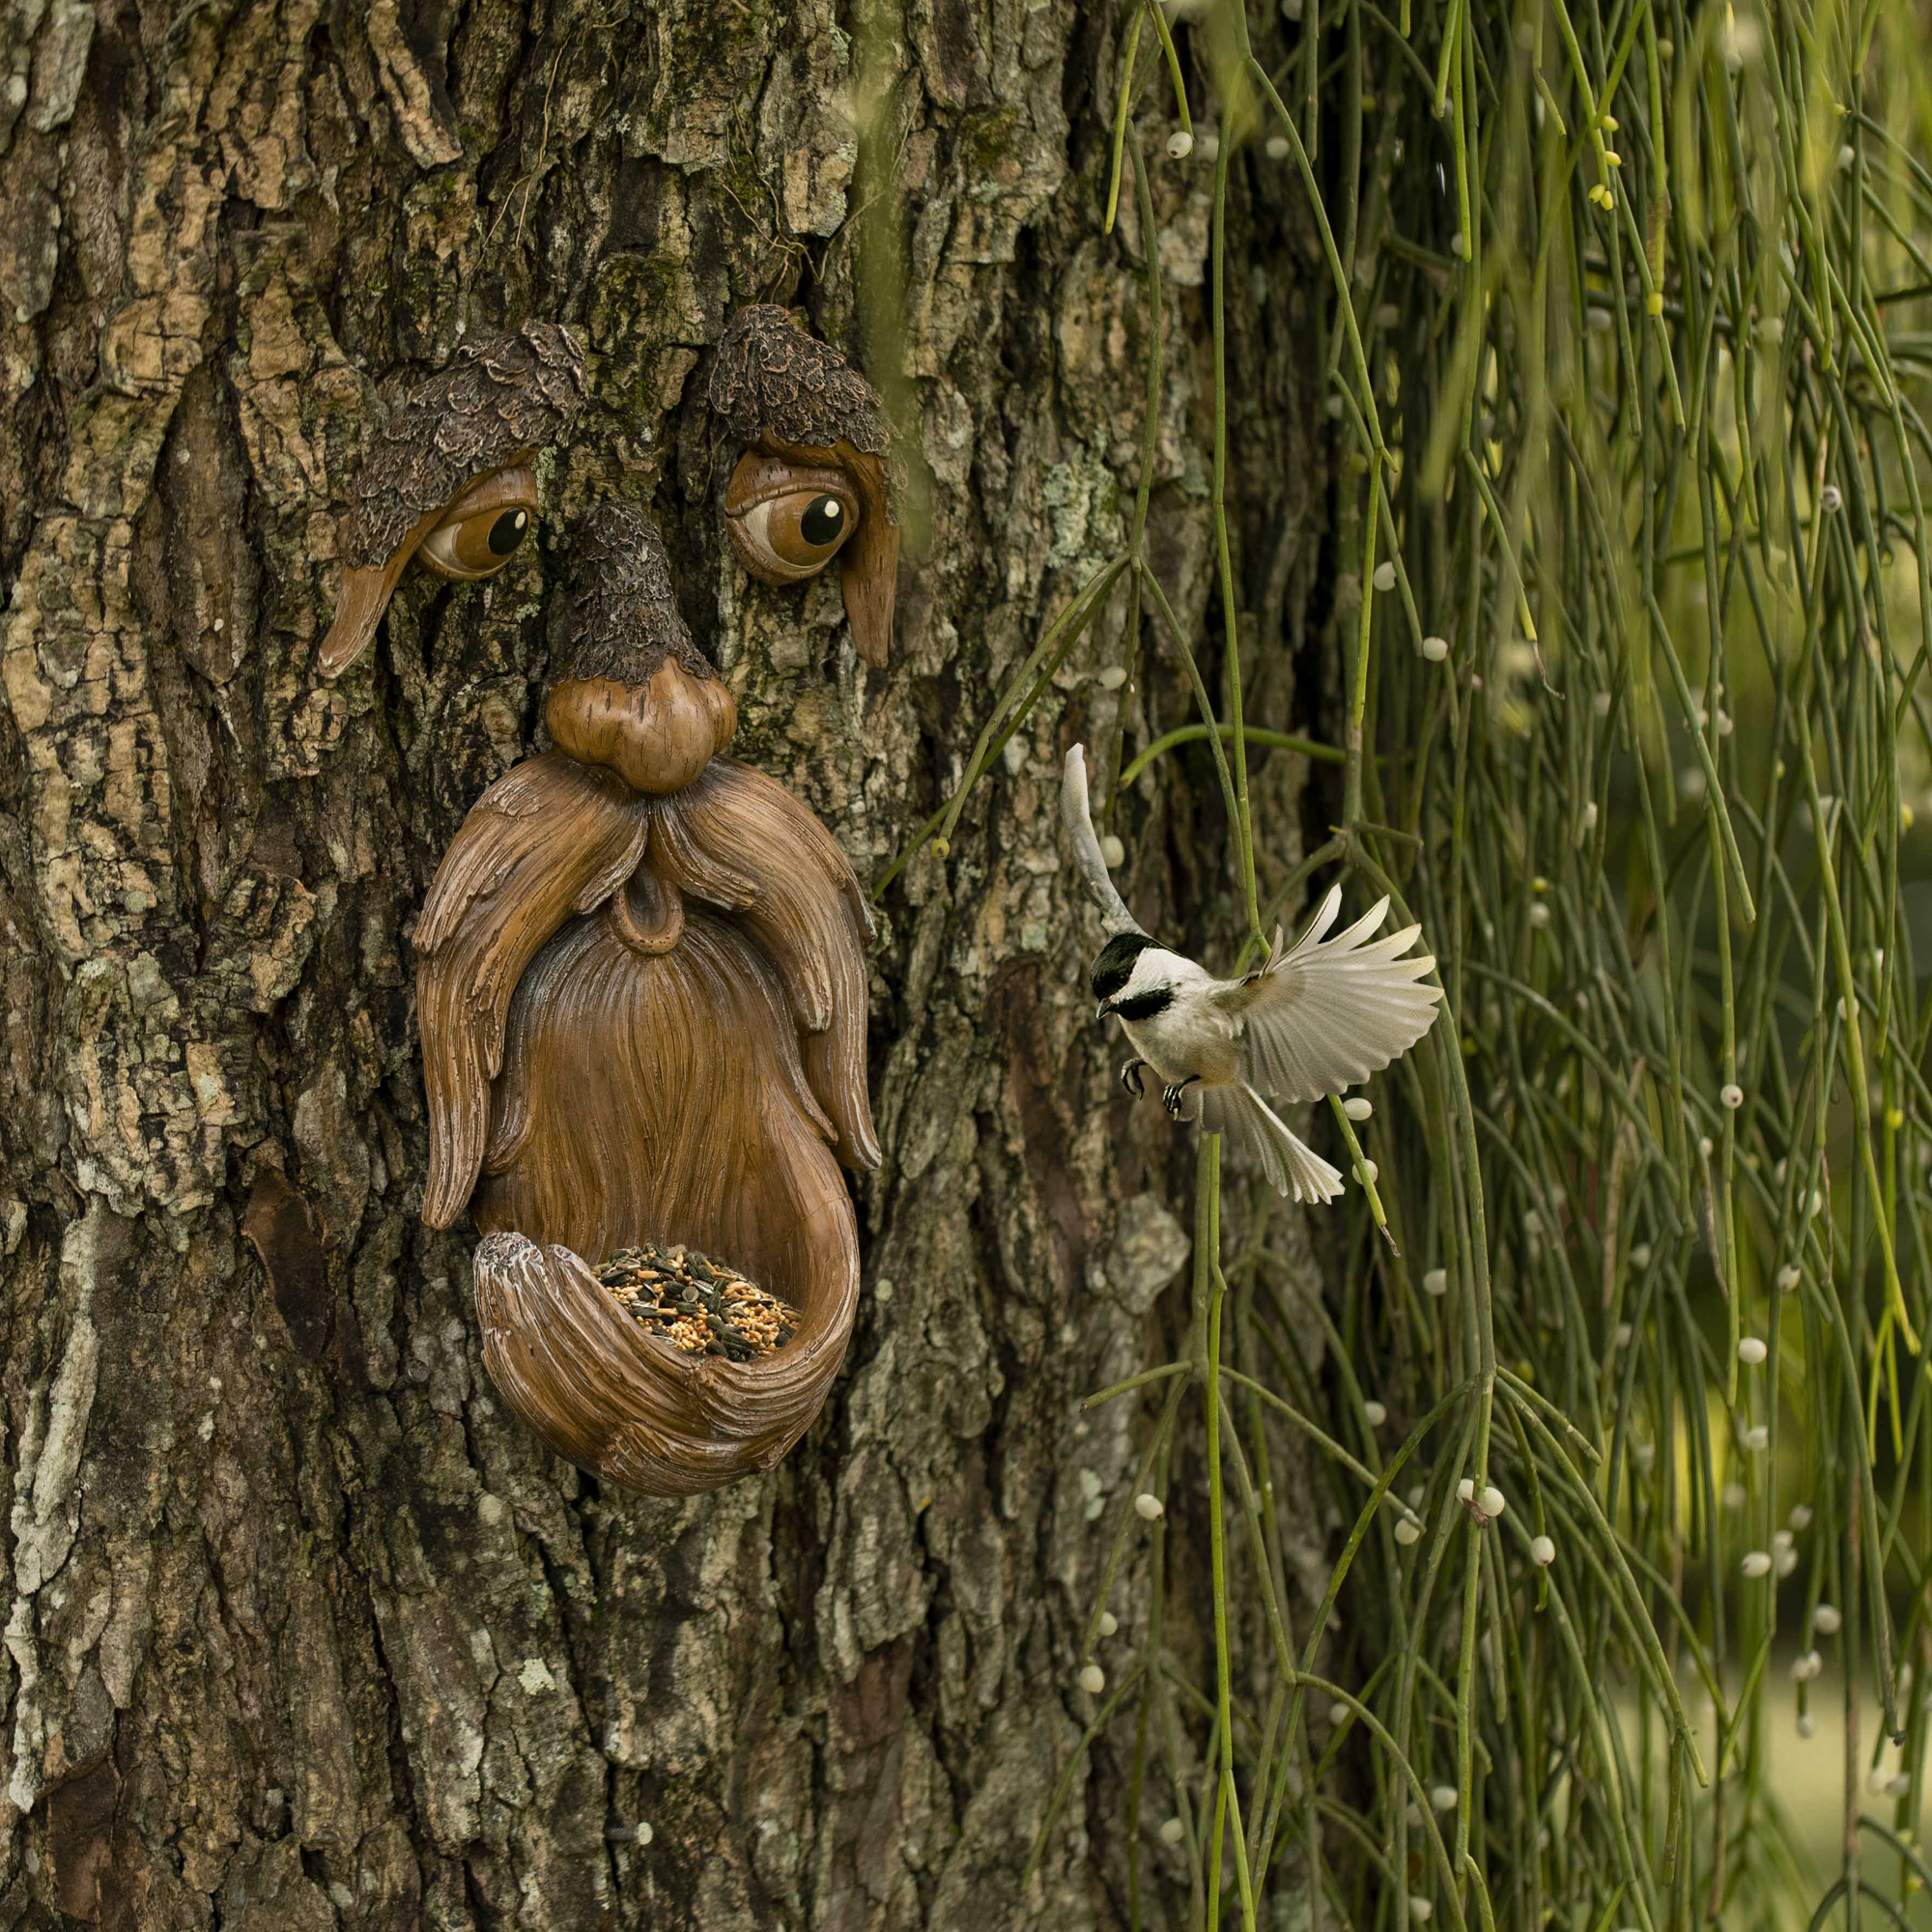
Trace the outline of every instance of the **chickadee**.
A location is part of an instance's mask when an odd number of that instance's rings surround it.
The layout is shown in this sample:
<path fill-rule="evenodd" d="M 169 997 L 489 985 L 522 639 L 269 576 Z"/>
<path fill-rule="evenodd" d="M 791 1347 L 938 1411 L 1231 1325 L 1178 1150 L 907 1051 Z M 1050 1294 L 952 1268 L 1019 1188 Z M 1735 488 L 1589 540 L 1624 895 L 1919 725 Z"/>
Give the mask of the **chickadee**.
<path fill-rule="evenodd" d="M 1077 866 L 1113 931 L 1090 974 L 1099 1017 L 1118 1016 L 1137 1056 L 1121 1069 L 1123 1086 L 1138 1098 L 1145 1067 L 1158 1075 L 1167 1113 L 1220 1134 L 1258 1159 L 1271 1186 L 1295 1200 L 1327 1202 L 1343 1192 L 1343 1175 L 1294 1136 L 1269 1103 L 1293 1104 L 1341 1092 L 1387 1065 L 1418 1040 L 1435 1019 L 1440 987 L 1416 983 L 1436 964 L 1430 954 L 1400 958 L 1421 930 L 1416 924 L 1369 944 L 1388 911 L 1386 898 L 1334 939 L 1323 939 L 1340 911 L 1341 888 L 1332 887 L 1303 936 L 1284 952 L 1278 931 L 1265 963 L 1237 980 L 1217 980 L 1194 961 L 1159 946 L 1132 920 L 1109 876 L 1092 827 L 1082 746 L 1066 753 L 1061 812 Z"/>

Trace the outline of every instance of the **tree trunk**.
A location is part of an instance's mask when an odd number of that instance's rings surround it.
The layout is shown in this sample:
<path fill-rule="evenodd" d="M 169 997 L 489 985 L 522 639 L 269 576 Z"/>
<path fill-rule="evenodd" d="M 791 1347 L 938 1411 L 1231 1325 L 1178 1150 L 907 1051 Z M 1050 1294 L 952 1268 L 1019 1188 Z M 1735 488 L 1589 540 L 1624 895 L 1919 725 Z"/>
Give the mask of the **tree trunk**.
<path fill-rule="evenodd" d="M 1171 648 L 1118 594 L 969 803 L 946 855 L 923 852 L 884 894 L 872 979 L 872 1092 L 886 1162 L 858 1187 L 867 1298 L 831 1407 L 773 1475 L 686 1502 L 602 1492 L 515 1424 L 483 1374 L 469 1276 L 475 1229 L 419 1223 L 427 1151 L 410 934 L 439 858 L 483 786 L 538 744 L 538 692 L 569 579 L 573 515 L 609 497 L 645 506 L 665 528 L 687 617 L 737 696 L 740 754 L 788 784 L 831 826 L 868 887 L 958 782 L 1000 690 L 1080 584 L 1122 547 L 1138 480 L 1149 333 L 1131 175 L 1117 234 L 1102 234 L 1119 46 L 1100 11 L 980 0 L 772 9 L 755 0 L 12 0 L 0 44 L 0 904 L 6 980 L 4 1459 L 12 1480 L 0 1926 L 868 1928 L 1124 1924 L 1126 1840 L 1141 1837 L 1147 1924 L 1181 1922 L 1187 1866 L 1153 1830 L 1176 1806 L 1158 1770 L 1127 1817 L 1129 1722 L 1088 1760 L 1029 1890 L 1020 1882 L 1054 1783 L 1097 1707 L 1073 1679 L 1146 1428 L 1131 1399 L 1082 1417 L 1078 1396 L 1164 1357 L 1184 1302 L 1189 1142 L 1121 1094 L 1083 980 L 1096 932 L 1063 868 L 1054 812 L 1061 748 L 1085 737 L 1097 764 L 1190 715 Z M 372 653 L 336 685 L 316 675 L 343 519 L 382 382 L 440 366 L 462 335 L 537 316 L 571 323 L 592 357 L 592 407 L 545 468 L 542 537 L 486 587 L 406 578 Z M 834 572 L 799 593 L 751 583 L 724 539 L 716 500 L 732 460 L 704 401 L 711 348 L 736 306 L 792 303 L 887 391 L 913 485 L 893 662 L 874 674 L 855 659 Z M 1322 527 L 1311 349 L 1289 282 L 1314 274 L 1285 169 L 1246 150 L 1235 167 L 1244 265 L 1228 281 L 1236 544 L 1256 723 L 1309 728 L 1294 678 Z M 1207 165 L 1170 163 L 1148 125 L 1169 327 L 1149 551 L 1215 678 Z M 1137 788 L 1126 890 L 1145 921 L 1225 956 L 1237 923 L 1212 781 Z M 1272 850 L 1292 859 L 1300 766 L 1278 756 L 1257 782 Z M 1147 1618 L 1147 1540 L 1137 1531 L 1112 1596 L 1123 1657 Z M 1180 1507 L 1168 1533 L 1179 1647 L 1202 1599 Z M 1092 675 L 1139 656 L 1123 692 Z"/>

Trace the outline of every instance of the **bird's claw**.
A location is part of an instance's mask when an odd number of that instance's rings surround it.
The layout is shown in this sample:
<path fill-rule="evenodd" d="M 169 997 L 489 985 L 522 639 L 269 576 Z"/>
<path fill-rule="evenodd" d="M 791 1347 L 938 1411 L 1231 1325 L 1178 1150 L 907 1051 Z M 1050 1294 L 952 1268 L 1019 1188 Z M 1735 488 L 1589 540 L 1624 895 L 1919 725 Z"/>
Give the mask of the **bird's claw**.
<path fill-rule="evenodd" d="M 1199 1076 L 1189 1076 L 1183 1080 L 1164 1086 L 1161 1102 L 1169 1116 L 1176 1121 L 1183 1119 L 1185 1090 L 1198 1081 Z"/>
<path fill-rule="evenodd" d="M 1144 1092 L 1141 1069 L 1149 1065 L 1145 1060 L 1135 1059 L 1124 1064 L 1121 1068 L 1120 1077 L 1122 1085 L 1136 1099 L 1142 1098 Z"/>

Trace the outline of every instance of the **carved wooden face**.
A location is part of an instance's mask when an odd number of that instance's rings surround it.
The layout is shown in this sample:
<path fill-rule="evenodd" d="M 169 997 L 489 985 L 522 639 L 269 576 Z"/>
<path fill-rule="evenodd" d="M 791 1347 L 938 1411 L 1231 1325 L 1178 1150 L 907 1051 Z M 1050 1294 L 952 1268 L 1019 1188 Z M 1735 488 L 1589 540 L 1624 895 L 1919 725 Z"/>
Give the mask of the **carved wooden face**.
<path fill-rule="evenodd" d="M 860 1279 L 856 1221 L 839 1169 L 878 1161 L 866 1083 L 866 909 L 845 855 L 810 811 L 774 781 L 722 756 L 736 725 L 734 700 L 684 625 L 661 535 L 639 509 L 608 502 L 572 529 L 570 644 L 553 672 L 544 715 L 555 747 L 503 774 L 469 812 L 440 864 L 416 929 L 417 1007 L 432 1133 L 423 1219 L 445 1228 L 469 1206 L 485 1231 L 474 1276 L 486 1364 L 508 1404 L 546 1443 L 617 1482 L 666 1494 L 713 1488 L 781 1458 L 823 1404 L 851 1332 Z M 538 512 L 532 454 L 566 429 L 582 398 L 583 367 L 565 330 L 532 323 L 516 336 L 477 342 L 404 401 L 365 467 L 345 534 L 343 588 L 320 662 L 332 676 L 364 649 L 411 559 L 460 582 L 494 576 L 525 546 Z M 747 565 L 771 582 L 797 582 L 840 556 L 858 647 L 878 663 L 890 635 L 896 547 L 880 458 L 794 407 L 805 442 L 759 440 L 727 504 L 727 527 Z M 611 1247 L 647 1239 L 687 1244 L 743 1266 L 799 1312 L 791 1339 L 758 1362 L 687 1355 L 625 1316 L 590 1270 Z M 841 405 L 840 420 L 883 450 L 874 423 Z"/>

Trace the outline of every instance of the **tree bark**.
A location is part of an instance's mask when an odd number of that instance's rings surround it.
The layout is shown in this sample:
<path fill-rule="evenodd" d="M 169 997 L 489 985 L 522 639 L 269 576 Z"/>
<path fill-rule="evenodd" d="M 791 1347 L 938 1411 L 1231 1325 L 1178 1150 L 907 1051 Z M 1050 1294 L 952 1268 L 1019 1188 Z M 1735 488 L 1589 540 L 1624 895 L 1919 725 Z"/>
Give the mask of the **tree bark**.
<path fill-rule="evenodd" d="M 1083 980 L 1096 933 L 1063 867 L 1053 815 L 1061 748 L 1085 737 L 1097 762 L 1190 715 L 1170 646 L 1118 595 L 969 803 L 947 855 L 922 854 L 883 896 L 871 988 L 873 1094 L 886 1163 L 858 1187 L 867 1290 L 847 1368 L 826 1415 L 771 1477 L 677 1503 L 600 1491 L 518 1428 L 483 1375 L 469 1280 L 474 1227 L 419 1224 L 427 1153 L 410 933 L 440 854 L 484 785 L 539 743 L 538 691 L 568 585 L 572 515 L 611 496 L 646 506 L 666 530 L 687 616 L 737 696 L 738 751 L 812 805 L 870 885 L 963 776 L 980 724 L 1048 622 L 1122 543 L 1138 476 L 1149 332 L 1130 176 L 1118 233 L 1103 235 L 1119 12 L 976 0 L 773 8 L 757 0 L 11 1 L 0 14 L 0 911 L 6 982 L 0 1200 L 5 1276 L 6 1646 L 0 1926 L 863 1928 L 1124 1924 L 1126 1840 L 1141 1837 L 1148 1925 L 1183 1922 L 1187 1866 L 1154 1833 L 1175 1804 L 1157 1769 L 1126 1816 L 1128 1724 L 1085 1766 L 1030 1889 L 1020 1881 L 1053 1784 L 1096 1709 L 1073 1676 L 1145 1430 L 1131 1400 L 1081 1416 L 1080 1395 L 1161 1358 L 1184 1320 L 1188 1141 L 1121 1094 Z M 593 402 L 571 445 L 544 459 L 541 537 L 486 587 L 407 578 L 364 664 L 331 686 L 314 668 L 377 383 L 440 367 L 462 335 L 537 316 L 573 324 L 591 355 Z M 893 660 L 881 675 L 855 659 L 834 572 L 799 593 L 751 583 L 724 542 L 716 498 L 732 461 L 703 399 L 711 347 L 737 305 L 790 301 L 887 390 L 914 488 Z M 1237 160 L 1228 313 L 1235 539 L 1253 722 L 1305 729 L 1332 696 L 1310 603 L 1323 521 L 1314 351 L 1294 289 L 1316 273 L 1284 165 Z M 1167 126 L 1148 121 L 1169 328 L 1148 552 L 1215 677 L 1207 254 L 1212 168 L 1161 160 Z M 1144 921 L 1210 951 L 1237 933 L 1226 831 L 1213 784 L 1142 786 L 1125 886 Z M 1295 857 L 1299 762 L 1276 756 L 1256 781 L 1275 858 Z M 1180 1507 L 1169 1531 L 1176 1645 L 1198 1643 L 1202 1596 Z M 1123 1658 L 1147 1618 L 1143 1535 L 1112 1592 Z"/>

